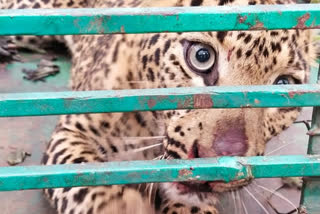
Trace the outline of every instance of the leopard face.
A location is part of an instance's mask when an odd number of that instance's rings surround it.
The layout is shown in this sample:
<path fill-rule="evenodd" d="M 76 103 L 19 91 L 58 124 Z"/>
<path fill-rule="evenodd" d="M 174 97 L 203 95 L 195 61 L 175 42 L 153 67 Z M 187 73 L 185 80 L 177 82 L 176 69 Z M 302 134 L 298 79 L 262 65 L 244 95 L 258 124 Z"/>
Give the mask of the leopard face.
<path fill-rule="evenodd" d="M 310 32 L 299 30 L 273 30 L 269 31 L 211 32 L 191 33 L 142 35 L 140 40 L 142 49 L 138 54 L 142 63 L 139 68 L 140 78 L 151 82 L 152 87 L 226 86 L 243 85 L 268 85 L 301 84 L 308 82 L 309 67 L 313 58 L 313 51 L 310 42 Z M 229 156 L 250 156 L 263 155 L 267 141 L 291 125 L 298 115 L 300 109 L 294 108 L 280 108 L 258 109 L 242 108 L 238 109 L 214 109 L 179 111 L 166 111 L 163 115 L 166 127 L 164 145 L 167 158 L 184 159 Z M 201 203 L 206 200 L 211 204 L 214 196 L 218 193 L 232 190 L 248 184 L 249 180 L 241 180 L 228 183 L 218 182 L 195 182 L 162 184 L 161 189 L 169 199 L 181 200 L 187 203 Z M 195 102 L 199 102 L 203 105 L 213 105 L 204 95 L 197 98 Z M 219 2 L 205 1 L 191 1 L 191 3 L 197 2 L 201 5 L 217 5 Z M 236 1 L 231 4 L 241 5 L 249 2 Z M 179 1 L 186 4 L 190 1 Z"/>

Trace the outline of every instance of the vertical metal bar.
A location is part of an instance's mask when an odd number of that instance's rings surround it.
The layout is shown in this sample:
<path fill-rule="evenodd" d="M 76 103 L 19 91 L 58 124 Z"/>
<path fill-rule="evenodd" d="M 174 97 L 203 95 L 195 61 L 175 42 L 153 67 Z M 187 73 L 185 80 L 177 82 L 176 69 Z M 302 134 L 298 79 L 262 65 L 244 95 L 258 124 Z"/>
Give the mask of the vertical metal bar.
<path fill-rule="evenodd" d="M 320 177 L 305 177 L 303 185 L 301 198 L 300 203 L 300 212 L 298 213 L 305 214 L 320 214 L 320 205 L 319 201 L 320 197 Z M 314 155 L 316 154 L 320 154 L 320 107 L 314 107 L 312 117 L 312 123 L 310 131 L 308 133 L 309 135 L 308 154 Z M 319 68 L 317 72 L 317 83 L 320 84 L 320 63 Z"/>

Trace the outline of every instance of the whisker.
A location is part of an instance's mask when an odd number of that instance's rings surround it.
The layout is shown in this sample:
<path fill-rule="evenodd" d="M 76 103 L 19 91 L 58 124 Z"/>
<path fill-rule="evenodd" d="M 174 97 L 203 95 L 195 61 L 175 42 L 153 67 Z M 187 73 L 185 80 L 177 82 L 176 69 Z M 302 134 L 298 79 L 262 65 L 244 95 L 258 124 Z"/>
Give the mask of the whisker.
<path fill-rule="evenodd" d="M 258 194 L 266 201 L 267 201 L 268 205 L 273 209 L 275 213 L 279 214 L 279 210 L 278 212 L 277 208 L 274 207 L 270 200 L 270 199 L 272 196 L 272 194 L 271 194 L 267 197 L 265 196 L 261 193 L 251 186 L 252 190 L 253 190 Z M 275 191 L 277 191 L 276 189 Z"/>
<path fill-rule="evenodd" d="M 241 196 L 241 202 L 243 209 L 245 213 L 245 214 L 249 214 L 245 204 L 243 201 L 243 199 Z M 240 194 L 238 191 L 239 195 L 240 195 Z"/>
<path fill-rule="evenodd" d="M 165 157 L 163 158 L 167 160 L 174 159 L 173 157 L 167 154 L 164 154 Z"/>
<path fill-rule="evenodd" d="M 119 138 L 125 139 L 129 139 L 127 140 L 133 139 L 131 140 L 135 140 L 139 139 L 137 140 L 144 139 L 162 139 L 166 137 L 164 136 L 145 136 L 131 137 L 122 136 Z"/>
<path fill-rule="evenodd" d="M 152 145 L 143 147 L 142 148 L 134 149 L 131 151 L 129 151 L 135 153 L 147 150 L 155 147 L 163 145 L 162 143 L 160 143 Z"/>
<path fill-rule="evenodd" d="M 159 155 L 159 156 L 154 158 L 153 160 L 162 160 L 164 155 Z"/>
<path fill-rule="evenodd" d="M 272 195 L 266 196 L 262 194 L 262 193 L 258 191 L 254 188 L 252 187 L 254 186 L 250 186 L 252 190 L 263 198 L 268 204 L 275 212 L 275 213 L 279 214 L 279 212 L 277 210 L 270 201 L 270 199 Z"/>
<path fill-rule="evenodd" d="M 156 194 L 158 187 L 157 183 L 148 183 L 146 188 L 145 192 L 147 192 L 148 196 L 148 200 L 150 204 L 154 204 L 155 202 Z"/>
<path fill-rule="evenodd" d="M 237 208 L 235 195 L 233 190 L 232 192 L 231 190 L 231 194 L 233 201 L 234 207 L 234 211 L 239 209 L 237 209 Z"/>
<path fill-rule="evenodd" d="M 162 140 L 166 137 L 164 136 L 145 136 L 141 137 L 120 137 L 125 143 L 129 144 L 129 143 L 134 145 L 135 144 L 139 144 L 142 142 L 140 141 L 151 140 Z"/>
<path fill-rule="evenodd" d="M 140 184 L 142 183 L 138 184 L 137 190 L 140 191 L 142 184 Z"/>
<path fill-rule="evenodd" d="M 261 208 L 266 214 L 270 214 L 269 213 L 266 209 L 261 203 L 260 201 L 256 199 L 252 193 L 246 188 L 248 187 L 243 187 L 244 189 L 249 195 Z"/>
<path fill-rule="evenodd" d="M 237 201 L 237 210 L 240 210 L 238 211 L 242 210 L 241 207 L 242 207 L 241 202 L 241 198 L 239 190 L 236 190 L 235 193 Z"/>
<path fill-rule="evenodd" d="M 142 83 L 146 84 L 147 83 L 151 83 L 148 81 L 126 81 L 124 82 L 133 83 Z"/>
<path fill-rule="evenodd" d="M 306 47 L 307 46 L 311 45 L 312 47 L 313 45 L 318 46 L 319 44 L 319 39 L 317 38 L 313 38 L 311 42 L 309 43 L 298 46 L 297 49 L 300 50 Z M 313 57 L 314 56 L 310 57 L 311 59 L 316 61 L 317 60 L 317 56 Z M 317 54 L 317 50 L 315 54 L 316 56 Z M 315 48 L 316 50 L 318 49 L 316 48 Z"/>
<path fill-rule="evenodd" d="M 267 201 L 271 198 L 268 198 L 271 196 L 268 196 L 268 197 L 264 195 L 260 192 L 256 190 L 256 189 L 252 187 L 252 184 L 250 187 L 253 191 L 259 195 L 266 201 Z"/>
<path fill-rule="evenodd" d="M 317 44 L 319 41 L 319 39 L 315 38 L 314 37 L 313 41 L 312 41 L 309 43 L 298 46 L 297 49 L 301 49 L 307 46 Z"/>
<path fill-rule="evenodd" d="M 148 199 L 149 197 L 149 203 L 152 204 L 152 192 L 154 184 L 155 183 L 150 183 L 149 188 L 149 192 L 148 197 L 149 195 Z"/>
<path fill-rule="evenodd" d="M 275 152 L 280 150 L 285 147 L 291 144 L 297 143 L 295 142 L 290 142 L 288 143 L 287 143 L 269 152 L 264 155 L 265 156 L 267 156 Z"/>
<path fill-rule="evenodd" d="M 265 187 L 258 184 L 254 181 L 253 180 L 253 184 L 268 192 L 277 196 L 288 203 L 289 204 L 298 212 L 298 210 L 296 206 L 289 200 L 281 194 L 275 191 L 273 191 Z"/>
<path fill-rule="evenodd" d="M 149 149 L 152 149 L 156 147 L 162 146 L 162 143 L 158 143 L 156 144 L 155 144 L 139 148 L 130 150 L 128 151 L 123 151 L 116 153 L 114 153 L 108 156 L 108 159 L 111 160 L 122 160 L 120 161 L 127 160 L 132 160 L 132 157 L 129 155 L 132 155 L 140 152 L 145 151 Z M 129 159 L 128 159 L 129 157 L 131 158 Z"/>

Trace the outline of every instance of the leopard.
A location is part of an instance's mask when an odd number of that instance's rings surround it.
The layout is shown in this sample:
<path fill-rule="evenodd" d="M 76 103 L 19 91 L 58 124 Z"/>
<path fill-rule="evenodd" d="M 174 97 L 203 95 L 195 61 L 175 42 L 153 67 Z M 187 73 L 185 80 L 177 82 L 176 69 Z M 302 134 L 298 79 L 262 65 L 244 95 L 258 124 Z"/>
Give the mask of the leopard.
<path fill-rule="evenodd" d="M 316 52 L 312 42 L 312 31 L 307 29 L 279 30 L 263 30 L 234 31 L 122 34 L 47 36 L 20 36 L 10 37 L 13 43 L 40 46 L 49 41 L 55 40 L 64 43 L 71 56 L 72 66 L 71 70 L 70 87 L 76 91 L 139 89 L 251 85 L 282 85 L 307 83 L 310 75 L 310 67 L 314 62 Z M 289 127 L 296 120 L 301 108 L 256 108 L 171 110 L 138 112 L 73 114 L 61 116 L 49 141 L 42 159 L 43 165 L 97 163 L 115 161 L 150 160 L 159 159 L 188 159 L 230 156 L 263 156 L 267 142 Z M 189 213 L 208 214 L 229 213 L 220 208 L 221 202 L 221 195 L 244 188 L 252 183 L 255 179 L 243 179 L 227 183 L 218 181 L 207 182 L 201 181 L 157 183 L 151 184 L 72 187 L 45 189 L 44 194 L 58 214 L 144 213 L 183 214 Z M 0 0 L 0 9 L 59 8 L 174 7 L 240 6 L 266 4 L 292 4 L 296 2 L 276 0 L 96 0 Z M 200 96 L 198 101 L 203 102 L 204 97 Z"/>

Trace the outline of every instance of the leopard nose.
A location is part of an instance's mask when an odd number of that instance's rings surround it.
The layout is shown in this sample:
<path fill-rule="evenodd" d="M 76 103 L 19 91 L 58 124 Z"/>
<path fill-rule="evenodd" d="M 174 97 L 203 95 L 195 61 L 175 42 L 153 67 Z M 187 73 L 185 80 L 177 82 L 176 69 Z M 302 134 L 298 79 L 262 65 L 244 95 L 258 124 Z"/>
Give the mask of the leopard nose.
<path fill-rule="evenodd" d="M 248 146 L 247 142 L 248 142 L 244 127 L 233 127 L 228 129 L 224 132 L 216 134 L 214 141 L 212 145 L 212 148 L 215 152 L 217 156 L 243 156 L 247 152 Z"/>
<path fill-rule="evenodd" d="M 247 142 L 248 142 L 247 136 L 246 136 L 244 127 L 232 127 L 222 131 L 218 132 L 214 137 L 212 144 L 209 148 L 199 143 L 198 141 L 194 142 L 190 151 L 188 154 L 188 158 L 200 158 L 220 156 L 243 156 L 247 152 L 248 146 Z"/>

